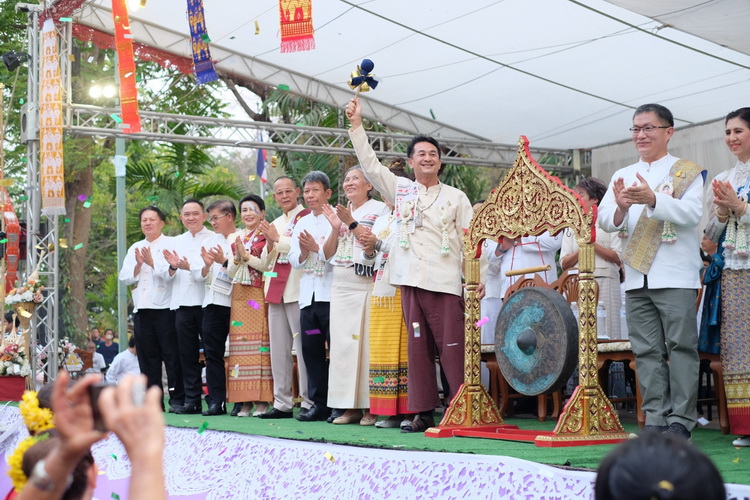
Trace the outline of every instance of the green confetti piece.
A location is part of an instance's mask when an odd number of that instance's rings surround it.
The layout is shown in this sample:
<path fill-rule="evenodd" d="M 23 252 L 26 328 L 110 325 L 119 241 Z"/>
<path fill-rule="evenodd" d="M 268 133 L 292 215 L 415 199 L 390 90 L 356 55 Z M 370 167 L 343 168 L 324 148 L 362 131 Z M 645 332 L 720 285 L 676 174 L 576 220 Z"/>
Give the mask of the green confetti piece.
<path fill-rule="evenodd" d="M 120 496 L 118 494 L 113 492 L 111 495 L 111 497 L 115 500 L 120 500 Z"/>
<path fill-rule="evenodd" d="M 70 221 L 70 219 L 68 218 L 64 218 L 63 221 L 67 223 L 71 222 Z"/>
<path fill-rule="evenodd" d="M 278 89 L 284 91 L 289 91 L 290 89 L 291 88 L 287 85 L 285 84 L 281 84 L 277 86 Z"/>
<path fill-rule="evenodd" d="M 58 21 L 63 22 L 72 22 L 73 20 L 72 18 L 68 17 L 62 17 L 58 19 L 60 20 Z"/>
<path fill-rule="evenodd" d="M 24 98 L 20 98 L 19 101 L 19 103 L 23 105 L 25 103 L 25 99 Z"/>
<path fill-rule="evenodd" d="M 78 250 L 84 247 L 83 243 L 80 243 L 74 246 L 74 250 Z"/>
<path fill-rule="evenodd" d="M 268 347 L 260 347 L 259 350 L 259 352 L 269 352 L 270 350 L 270 348 Z"/>
<path fill-rule="evenodd" d="M 210 43 L 211 40 L 210 39 L 209 35 L 207 33 L 203 33 L 202 35 L 201 33 L 201 37 L 205 42 Z"/>
<path fill-rule="evenodd" d="M 434 111 L 430 108 L 429 111 L 431 116 L 433 120 L 436 119 Z"/>
<path fill-rule="evenodd" d="M 139 83 L 142 81 L 142 77 L 138 74 L 136 74 L 136 82 Z"/>
<path fill-rule="evenodd" d="M 117 456 L 113 453 L 112 452 L 111 456 L 114 460 L 118 460 Z"/>
<path fill-rule="evenodd" d="M 152 202 L 154 202 L 158 200 L 158 196 L 149 196 L 148 198 L 147 196 L 147 201 Z"/>
<path fill-rule="evenodd" d="M 201 434 L 207 429 L 209 424 L 208 423 L 207 421 L 203 421 L 197 432 L 200 434 Z"/>
<path fill-rule="evenodd" d="M 243 322 L 239 321 L 231 321 L 231 326 L 242 326 L 243 324 Z"/>
<path fill-rule="evenodd" d="M 27 201 L 29 199 L 28 196 L 24 195 L 22 195 L 21 197 L 20 195 L 20 200 L 23 201 Z"/>
<path fill-rule="evenodd" d="M 374 379 L 373 377 L 373 382 L 376 383 L 383 383 L 385 382 L 385 378 L 383 377 L 375 377 Z"/>
<path fill-rule="evenodd" d="M 8 242 L 8 240 L 9 239 L 5 238 L 1 240 L 0 239 L 0 244 L 4 244 Z"/>
<path fill-rule="evenodd" d="M 176 173 L 175 171 L 174 177 L 177 178 L 180 176 L 180 172 L 178 170 Z"/>
<path fill-rule="evenodd" d="M 279 275 L 275 272 L 264 272 L 263 275 L 267 277 L 276 277 Z"/>
<path fill-rule="evenodd" d="M 123 123 L 123 122 L 122 118 L 118 115 L 114 113 L 113 112 L 110 116 L 115 122 L 119 124 Z"/>
<path fill-rule="evenodd" d="M 22 160 L 20 160 L 24 163 L 26 163 L 28 161 L 27 157 L 22 157 Z"/>
<path fill-rule="evenodd" d="M 231 36 L 230 35 L 229 40 L 233 40 L 237 37 L 234 36 Z"/>
<path fill-rule="evenodd" d="M 87 200 L 87 201 L 83 203 L 83 207 L 85 208 L 89 208 L 91 206 L 91 202 Z"/>

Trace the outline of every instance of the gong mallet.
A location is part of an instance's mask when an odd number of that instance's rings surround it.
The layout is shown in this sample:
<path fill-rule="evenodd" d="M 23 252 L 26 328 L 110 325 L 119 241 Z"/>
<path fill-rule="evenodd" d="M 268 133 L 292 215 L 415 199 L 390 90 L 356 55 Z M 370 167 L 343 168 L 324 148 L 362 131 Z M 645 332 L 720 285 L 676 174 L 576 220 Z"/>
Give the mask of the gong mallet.
<path fill-rule="evenodd" d="M 549 271 L 552 267 L 549 265 L 543 265 L 545 266 L 540 266 L 524 268 L 514 270 L 510 270 L 505 273 L 506 277 L 511 277 L 520 275 L 531 274 L 539 272 Z"/>
<path fill-rule="evenodd" d="M 359 96 L 360 92 L 366 92 L 377 87 L 378 82 L 371 73 L 374 68 L 374 64 L 372 60 L 364 58 L 360 65 L 357 66 L 356 70 L 352 72 L 348 84 L 350 88 L 355 90 L 355 99 Z"/>

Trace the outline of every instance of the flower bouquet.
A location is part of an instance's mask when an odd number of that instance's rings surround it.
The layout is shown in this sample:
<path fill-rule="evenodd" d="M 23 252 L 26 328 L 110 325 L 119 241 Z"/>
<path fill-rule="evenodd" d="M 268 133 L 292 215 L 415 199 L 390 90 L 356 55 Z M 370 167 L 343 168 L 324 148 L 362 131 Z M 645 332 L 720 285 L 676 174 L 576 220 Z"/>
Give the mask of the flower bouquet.
<path fill-rule="evenodd" d="M 17 343 L 5 345 L 3 348 L 0 355 L 0 376 L 18 376 L 25 377 L 31 374 L 31 370 L 30 365 L 26 354 Z"/>

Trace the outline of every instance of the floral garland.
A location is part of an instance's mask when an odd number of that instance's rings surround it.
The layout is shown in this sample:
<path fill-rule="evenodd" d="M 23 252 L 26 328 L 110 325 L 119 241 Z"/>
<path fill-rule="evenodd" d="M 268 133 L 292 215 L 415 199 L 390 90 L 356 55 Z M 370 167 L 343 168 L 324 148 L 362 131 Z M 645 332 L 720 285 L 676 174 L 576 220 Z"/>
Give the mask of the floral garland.
<path fill-rule="evenodd" d="M 447 209 L 445 205 L 441 205 L 440 208 L 440 217 L 442 228 L 442 236 L 441 247 L 440 251 L 443 256 L 447 256 L 450 252 L 449 240 L 448 233 L 448 227 L 449 223 Z"/>
<path fill-rule="evenodd" d="M 54 416 L 52 411 L 48 408 L 40 408 L 39 403 L 38 396 L 36 391 L 26 391 L 23 395 L 22 400 L 19 405 L 19 411 L 28 429 L 30 436 L 23 440 L 8 459 L 9 468 L 8 473 L 16 492 L 20 493 L 25 486 L 28 479 L 22 468 L 23 458 L 26 451 L 35 444 L 48 438 L 48 434 L 41 434 L 53 428 L 54 428 Z"/>
<path fill-rule="evenodd" d="M 37 393 L 34 391 L 25 391 L 22 397 L 22 400 L 19 405 L 19 410 L 29 431 L 32 435 L 36 435 L 48 430 L 54 428 L 54 416 L 52 410 L 48 408 L 40 408 Z"/>
<path fill-rule="evenodd" d="M 11 479 L 14 489 L 19 494 L 25 486 L 28 479 L 23 470 L 22 465 L 25 452 L 32 446 L 38 442 L 47 439 L 47 435 L 42 436 L 30 436 L 23 440 L 14 451 L 8 459 L 8 474 Z"/>
<path fill-rule="evenodd" d="M 401 213 L 401 224 L 399 230 L 399 245 L 401 248 L 408 249 L 410 244 L 408 234 L 409 224 L 414 216 L 414 205 L 413 201 L 406 201 L 403 205 Z"/>
<path fill-rule="evenodd" d="M 354 234 L 350 231 L 342 224 L 338 238 L 337 249 L 334 258 L 334 262 L 342 264 L 350 264 L 353 262 L 354 242 Z"/>
<path fill-rule="evenodd" d="M 723 245 L 724 249 L 732 250 L 737 257 L 747 257 L 750 253 L 748 246 L 746 224 L 739 222 L 739 219 L 732 214 L 729 216 L 726 228 L 726 233 Z"/>

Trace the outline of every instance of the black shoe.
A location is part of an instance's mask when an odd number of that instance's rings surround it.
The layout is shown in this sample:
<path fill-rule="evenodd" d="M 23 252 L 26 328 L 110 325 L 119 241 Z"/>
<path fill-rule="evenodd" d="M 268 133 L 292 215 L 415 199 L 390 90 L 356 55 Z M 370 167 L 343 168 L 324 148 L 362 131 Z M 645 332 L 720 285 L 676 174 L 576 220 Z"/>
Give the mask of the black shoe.
<path fill-rule="evenodd" d="M 307 414 L 309 410 L 309 408 L 307 408 L 301 407 L 298 413 L 298 416 L 303 416 Z"/>
<path fill-rule="evenodd" d="M 259 415 L 259 418 L 264 419 L 274 419 L 293 418 L 293 412 L 291 411 L 287 412 L 279 410 L 273 407 L 271 410 L 265 413 Z"/>
<path fill-rule="evenodd" d="M 238 416 L 238 414 L 241 410 L 243 406 L 243 403 L 239 402 L 237 403 L 235 403 L 232 410 L 230 415 L 234 417 Z"/>
<path fill-rule="evenodd" d="M 207 411 L 203 411 L 202 414 L 204 416 L 209 416 L 224 415 L 227 413 L 225 404 L 223 403 L 215 403 L 210 405 Z"/>
<path fill-rule="evenodd" d="M 185 405 L 176 403 L 174 404 L 170 404 L 168 412 L 171 413 L 177 413 L 177 410 L 183 407 Z"/>
<path fill-rule="evenodd" d="M 202 414 L 202 405 L 199 403 L 186 403 L 185 405 L 174 409 L 173 413 L 178 414 Z"/>
<path fill-rule="evenodd" d="M 672 435 L 687 441 L 691 441 L 691 433 L 683 424 L 676 422 L 672 422 L 668 427 L 662 434 L 667 435 Z"/>
<path fill-rule="evenodd" d="M 342 409 L 333 409 L 331 415 L 326 419 L 327 423 L 333 423 L 334 420 L 339 417 L 343 416 L 346 410 Z"/>
<path fill-rule="evenodd" d="M 303 421 L 322 421 L 327 419 L 331 414 L 331 409 L 325 406 L 315 405 L 311 407 L 305 415 L 298 415 L 296 420 Z"/>

